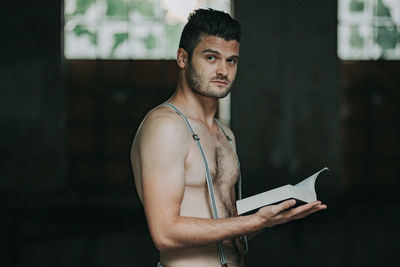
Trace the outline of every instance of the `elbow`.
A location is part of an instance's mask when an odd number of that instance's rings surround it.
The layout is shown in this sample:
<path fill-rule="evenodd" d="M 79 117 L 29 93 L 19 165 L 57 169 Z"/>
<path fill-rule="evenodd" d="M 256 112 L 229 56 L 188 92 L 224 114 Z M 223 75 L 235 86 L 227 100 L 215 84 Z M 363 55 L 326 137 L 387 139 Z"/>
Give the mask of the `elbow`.
<path fill-rule="evenodd" d="M 168 249 L 170 246 L 168 241 L 165 237 L 160 234 L 152 234 L 152 236 L 153 242 L 158 251 L 163 251 L 168 250 Z"/>
<path fill-rule="evenodd" d="M 176 241 L 172 238 L 167 235 L 169 234 L 164 233 L 161 231 L 155 231 L 152 235 L 153 242 L 158 251 L 166 251 L 174 249 L 179 248 L 179 246 Z"/>
<path fill-rule="evenodd" d="M 153 239 L 153 241 L 157 250 L 161 252 L 163 251 L 167 251 L 172 249 L 172 246 L 169 245 L 169 243 L 159 240 L 157 240 Z"/>

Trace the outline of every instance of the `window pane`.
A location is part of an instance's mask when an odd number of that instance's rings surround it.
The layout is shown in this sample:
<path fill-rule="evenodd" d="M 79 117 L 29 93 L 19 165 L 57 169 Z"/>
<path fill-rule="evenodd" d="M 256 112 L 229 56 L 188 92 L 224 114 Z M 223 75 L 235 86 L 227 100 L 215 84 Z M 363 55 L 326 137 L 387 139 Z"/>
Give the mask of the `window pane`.
<path fill-rule="evenodd" d="M 65 37 L 64 54 L 67 59 L 175 59 L 181 32 L 189 14 L 193 9 L 209 7 L 231 13 L 231 0 L 225 0 L 109 0 L 65 0 L 65 18 L 64 33 Z"/>
<path fill-rule="evenodd" d="M 373 60 L 382 59 L 387 60 L 400 59 L 400 0 L 338 0 L 338 57 L 345 60 Z"/>

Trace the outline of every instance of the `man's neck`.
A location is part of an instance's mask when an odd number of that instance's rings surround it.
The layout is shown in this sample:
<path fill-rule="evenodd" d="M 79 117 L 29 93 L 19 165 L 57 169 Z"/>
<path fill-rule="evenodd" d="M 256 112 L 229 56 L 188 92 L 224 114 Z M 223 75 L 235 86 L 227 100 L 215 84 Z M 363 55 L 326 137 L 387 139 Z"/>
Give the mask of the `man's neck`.
<path fill-rule="evenodd" d="M 204 123 L 210 127 L 212 127 L 217 109 L 218 104 L 218 100 L 215 98 L 203 96 L 194 92 L 188 87 L 184 88 L 183 86 L 178 85 L 176 90 L 174 94 L 168 101 L 178 106 L 182 111 L 185 115 L 192 119 L 198 120 Z"/>

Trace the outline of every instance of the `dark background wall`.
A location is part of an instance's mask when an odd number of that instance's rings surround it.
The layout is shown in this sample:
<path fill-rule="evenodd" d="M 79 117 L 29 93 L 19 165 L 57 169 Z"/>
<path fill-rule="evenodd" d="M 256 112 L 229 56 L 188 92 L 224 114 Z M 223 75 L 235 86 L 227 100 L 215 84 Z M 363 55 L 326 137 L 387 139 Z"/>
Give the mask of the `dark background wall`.
<path fill-rule="evenodd" d="M 400 103 L 399 62 L 343 62 L 337 59 L 337 1 L 276 1 L 236 2 L 236 15 L 244 28 L 238 79 L 232 94 L 232 126 L 237 134 L 239 156 L 242 160 L 242 169 L 245 180 L 245 194 L 257 193 L 268 187 L 281 185 L 288 181 L 295 182 L 326 165 L 332 172 L 316 181 L 320 199 L 328 204 L 328 210 L 307 219 L 266 231 L 250 244 L 249 266 L 365 266 L 395 265 L 396 246 L 395 241 L 399 236 L 398 224 L 400 219 L 399 215 L 389 211 L 396 208 L 399 189 L 398 173 L 399 169 L 399 111 Z"/>
<path fill-rule="evenodd" d="M 232 127 L 236 134 L 244 181 L 244 195 L 249 195 L 302 178 L 325 166 L 331 167 L 331 173 L 317 181 L 319 197 L 329 205 L 328 210 L 304 220 L 267 230 L 249 244 L 248 266 L 358 266 L 395 265 L 399 236 L 398 194 L 400 110 L 399 62 L 340 62 L 336 55 L 336 1 L 264 1 L 235 1 L 235 14 L 244 27 L 238 77 L 232 93 Z M 162 102 L 174 91 L 177 73 L 174 61 L 65 61 L 62 55 L 62 6 L 60 1 L 25 2 L 7 3 L 0 11 L 2 38 L 0 44 L 0 88 L 1 92 L 0 109 L 0 195 L 1 199 L 0 242 L 0 266 L 155 266 L 157 253 L 148 235 L 142 210 L 133 187 L 129 159 L 130 145 L 137 127 L 148 109 Z"/>

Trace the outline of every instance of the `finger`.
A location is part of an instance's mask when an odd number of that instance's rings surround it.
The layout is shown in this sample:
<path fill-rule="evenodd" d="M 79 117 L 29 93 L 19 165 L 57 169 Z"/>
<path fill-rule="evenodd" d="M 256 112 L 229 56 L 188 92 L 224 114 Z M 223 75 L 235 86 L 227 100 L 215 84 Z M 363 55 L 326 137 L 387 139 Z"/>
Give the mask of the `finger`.
<path fill-rule="evenodd" d="M 308 210 L 311 209 L 316 206 L 321 205 L 321 201 L 313 201 L 315 202 L 311 202 L 297 207 L 293 209 L 292 208 L 293 213 L 300 213 Z"/>
<path fill-rule="evenodd" d="M 289 212 L 290 212 L 292 217 L 298 217 L 300 213 L 301 214 L 302 214 L 314 209 L 315 208 L 321 206 L 321 201 L 313 201 L 315 202 L 308 203 L 297 207 L 290 210 Z"/>
<path fill-rule="evenodd" d="M 309 210 L 305 212 L 298 214 L 297 215 L 292 217 L 293 220 L 303 219 L 304 218 L 318 211 L 319 210 L 315 210 L 315 209 L 313 210 Z"/>
<path fill-rule="evenodd" d="M 279 204 L 275 205 L 273 211 L 277 214 L 292 207 L 296 204 L 296 201 L 293 199 L 289 199 L 291 200 L 287 200 Z"/>
<path fill-rule="evenodd" d="M 318 206 L 314 206 L 310 209 L 304 211 L 293 216 L 293 219 L 301 219 L 314 213 L 318 211 L 326 209 L 328 207 L 325 205 L 316 205 Z"/>

